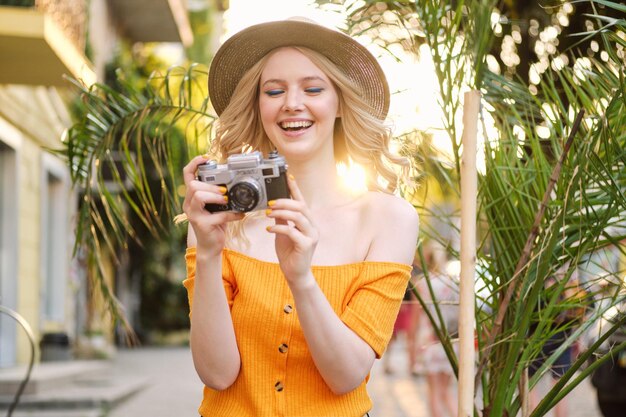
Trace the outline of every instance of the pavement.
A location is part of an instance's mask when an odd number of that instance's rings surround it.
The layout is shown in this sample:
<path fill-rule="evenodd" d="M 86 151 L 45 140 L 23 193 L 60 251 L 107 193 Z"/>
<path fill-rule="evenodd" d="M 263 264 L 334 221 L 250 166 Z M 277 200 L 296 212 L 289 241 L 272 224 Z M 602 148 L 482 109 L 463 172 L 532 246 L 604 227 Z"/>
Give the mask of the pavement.
<path fill-rule="evenodd" d="M 194 368 L 190 351 L 188 347 L 148 347 L 132 349 L 118 349 L 112 364 L 111 374 L 116 378 L 121 379 L 139 376 L 143 377 L 147 382 L 146 386 L 141 390 L 117 405 L 102 417 L 198 417 L 197 409 L 202 398 L 202 389 L 203 385 L 196 373 Z"/>
<path fill-rule="evenodd" d="M 197 417 L 197 409 L 202 397 L 202 385 L 194 370 L 189 347 L 169 347 L 163 348 L 149 347 L 136 349 L 120 349 L 111 363 L 111 374 L 120 380 L 142 376 L 148 381 L 144 388 L 105 413 L 102 417 L 137 417 L 141 416 L 160 417 Z M 376 417 L 429 417 L 426 399 L 427 390 L 425 377 L 411 375 L 407 370 L 407 365 L 404 341 L 400 338 L 387 350 L 393 374 L 384 373 L 382 361 L 376 361 L 368 385 L 368 390 L 373 400 L 374 406 L 369 416 Z M 587 379 L 566 397 L 568 404 L 568 417 L 603 417 L 596 405 L 595 390 Z"/>

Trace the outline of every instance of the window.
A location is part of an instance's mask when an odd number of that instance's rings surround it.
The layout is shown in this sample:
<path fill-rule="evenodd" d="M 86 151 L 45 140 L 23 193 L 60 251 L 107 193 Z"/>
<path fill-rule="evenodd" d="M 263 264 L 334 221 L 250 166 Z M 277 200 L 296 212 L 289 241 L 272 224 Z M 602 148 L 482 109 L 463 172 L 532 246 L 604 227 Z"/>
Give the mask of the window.
<path fill-rule="evenodd" d="M 68 220 L 70 213 L 69 203 L 70 199 L 69 184 L 69 176 L 66 168 L 62 162 L 51 155 L 44 153 L 42 165 L 41 217 L 42 221 L 41 234 L 41 314 L 42 326 L 51 323 L 62 325 L 65 323 L 66 294 L 68 290 L 68 264 L 70 250 Z"/>

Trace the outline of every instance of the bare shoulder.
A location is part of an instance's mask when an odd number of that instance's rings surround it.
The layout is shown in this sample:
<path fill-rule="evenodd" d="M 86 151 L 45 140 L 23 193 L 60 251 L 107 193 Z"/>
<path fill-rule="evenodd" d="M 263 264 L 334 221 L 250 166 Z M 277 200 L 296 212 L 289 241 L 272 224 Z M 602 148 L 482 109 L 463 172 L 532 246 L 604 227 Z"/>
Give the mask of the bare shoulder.
<path fill-rule="evenodd" d="M 367 201 L 368 210 L 367 221 L 375 228 L 367 259 L 374 261 L 394 262 L 408 264 L 412 263 L 417 242 L 419 226 L 419 218 L 416 210 L 409 202 L 397 196 L 378 192 L 370 192 Z"/>

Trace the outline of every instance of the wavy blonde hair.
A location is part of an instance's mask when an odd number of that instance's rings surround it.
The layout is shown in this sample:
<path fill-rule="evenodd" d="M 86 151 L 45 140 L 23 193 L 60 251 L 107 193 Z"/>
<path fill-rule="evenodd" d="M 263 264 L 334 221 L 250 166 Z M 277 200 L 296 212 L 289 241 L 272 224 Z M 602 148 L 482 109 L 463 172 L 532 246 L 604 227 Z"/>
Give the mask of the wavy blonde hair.
<path fill-rule="evenodd" d="M 383 121 L 372 115 L 373 111 L 370 106 L 363 98 L 362 93 L 350 79 L 331 61 L 323 55 L 308 48 L 292 46 L 309 59 L 329 77 L 338 95 L 341 117 L 336 120 L 334 131 L 335 160 L 349 165 L 350 160 L 362 166 L 366 173 L 368 189 L 393 193 L 398 185 L 399 175 L 404 176 L 408 172 L 409 162 L 406 158 L 394 154 L 388 149 L 392 138 L 391 131 Z M 222 162 L 231 154 L 244 152 L 250 149 L 258 150 L 266 154 L 274 148 L 263 128 L 259 110 L 260 81 L 262 72 L 268 59 L 276 50 L 266 55 L 247 71 L 241 79 L 232 95 L 229 103 L 220 116 L 216 126 L 215 136 L 211 146 L 211 153 Z"/>

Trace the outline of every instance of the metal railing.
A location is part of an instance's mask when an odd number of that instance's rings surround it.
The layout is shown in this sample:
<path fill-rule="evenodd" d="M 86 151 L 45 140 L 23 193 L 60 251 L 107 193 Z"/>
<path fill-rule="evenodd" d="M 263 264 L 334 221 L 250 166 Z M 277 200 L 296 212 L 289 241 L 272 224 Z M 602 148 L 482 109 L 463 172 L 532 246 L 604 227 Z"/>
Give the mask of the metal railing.
<path fill-rule="evenodd" d="M 25 376 L 22 380 L 15 394 L 14 399 L 7 412 L 7 417 L 11 417 L 19 402 L 21 396 L 29 381 L 34 366 L 36 347 L 33 331 L 27 321 L 19 314 L 15 311 L 4 306 L 0 305 L 0 314 L 6 314 L 18 323 L 25 331 L 29 341 L 30 347 L 30 358 L 28 367 Z"/>

